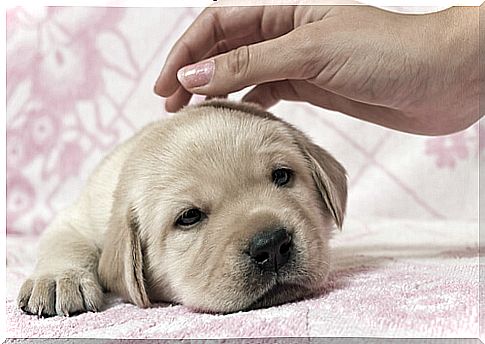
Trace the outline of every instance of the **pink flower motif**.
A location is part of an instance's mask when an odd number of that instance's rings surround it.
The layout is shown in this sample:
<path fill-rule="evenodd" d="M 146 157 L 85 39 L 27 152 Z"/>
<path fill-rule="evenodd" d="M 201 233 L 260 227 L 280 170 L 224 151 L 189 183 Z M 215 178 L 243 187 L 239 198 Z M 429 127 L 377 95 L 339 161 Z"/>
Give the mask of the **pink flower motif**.
<path fill-rule="evenodd" d="M 43 100 L 47 107 L 53 108 L 58 107 L 62 109 L 70 108 L 77 100 L 93 98 L 98 92 L 99 87 L 102 85 L 100 66 L 97 62 L 99 58 L 97 53 L 88 41 L 80 41 L 66 46 L 58 45 L 54 49 L 44 56 L 40 57 L 33 78 L 33 93 Z"/>
<path fill-rule="evenodd" d="M 11 228 L 15 220 L 24 213 L 29 211 L 34 204 L 35 198 L 35 190 L 28 180 L 18 173 L 12 176 L 7 176 L 6 195 L 7 230 L 8 233 Z"/>
<path fill-rule="evenodd" d="M 66 180 L 78 174 L 85 160 L 96 148 L 105 150 L 112 142 L 105 138 L 109 135 L 115 141 L 119 136 L 118 129 L 111 120 L 105 123 L 102 116 L 106 107 L 116 115 L 122 116 L 117 94 L 110 94 L 111 88 L 103 81 L 108 77 L 109 81 L 128 80 L 134 85 L 138 82 L 141 71 L 129 41 L 117 25 L 126 12 L 124 8 L 78 7 L 44 7 L 36 9 L 18 7 L 7 12 L 7 102 L 8 109 L 7 140 L 7 173 L 10 177 L 8 207 L 7 211 L 10 231 L 33 234 L 42 231 L 53 212 L 51 201 L 60 191 Z M 37 189 L 42 192 L 43 203 L 41 207 L 34 202 Z M 31 214 L 42 210 L 42 218 L 36 218 Z"/>
<path fill-rule="evenodd" d="M 7 170 L 18 169 L 20 168 L 32 160 L 35 154 L 33 147 L 25 142 L 25 136 L 23 131 L 18 129 L 8 129 L 6 135 L 7 139 L 6 150 Z"/>
<path fill-rule="evenodd" d="M 39 155 L 47 156 L 55 146 L 60 137 L 62 121 L 57 120 L 44 109 L 39 110 L 33 110 L 29 111 L 25 114 L 26 118 L 26 123 L 18 128 L 7 130 L 7 169 L 10 170 L 23 168 L 34 160 Z"/>
<path fill-rule="evenodd" d="M 59 137 L 61 121 L 57 120 L 45 110 L 40 111 L 33 111 L 29 113 L 26 128 L 26 135 L 23 137 L 28 140 L 27 144 L 33 148 L 37 153 L 48 153 L 55 144 Z"/>
<path fill-rule="evenodd" d="M 440 168 L 454 168 L 458 160 L 465 160 L 469 154 L 469 149 L 464 131 L 459 133 L 443 137 L 439 137 L 430 139 L 426 142 L 426 154 L 432 156 L 436 156 L 436 165 Z"/>

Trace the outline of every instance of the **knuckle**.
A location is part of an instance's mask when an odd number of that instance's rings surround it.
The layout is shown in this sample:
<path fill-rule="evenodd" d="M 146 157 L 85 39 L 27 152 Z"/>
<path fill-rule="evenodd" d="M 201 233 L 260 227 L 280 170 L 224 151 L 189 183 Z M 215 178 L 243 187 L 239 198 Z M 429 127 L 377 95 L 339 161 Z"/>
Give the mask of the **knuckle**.
<path fill-rule="evenodd" d="M 241 46 L 234 50 L 229 53 L 228 64 L 228 68 L 229 72 L 235 76 L 242 76 L 247 75 L 249 69 L 250 61 L 250 50 L 249 46 L 245 45 L 246 46 Z"/>
<path fill-rule="evenodd" d="M 316 76 L 321 70 L 322 56 L 325 56 L 324 51 L 324 47 L 320 44 L 316 45 L 314 40 L 311 39 L 314 35 L 312 31 L 304 27 L 299 27 L 292 31 L 290 35 L 286 38 L 289 40 L 286 44 L 290 50 L 290 53 L 298 63 L 299 68 L 298 69 L 299 77 L 306 79 L 310 79 Z"/>

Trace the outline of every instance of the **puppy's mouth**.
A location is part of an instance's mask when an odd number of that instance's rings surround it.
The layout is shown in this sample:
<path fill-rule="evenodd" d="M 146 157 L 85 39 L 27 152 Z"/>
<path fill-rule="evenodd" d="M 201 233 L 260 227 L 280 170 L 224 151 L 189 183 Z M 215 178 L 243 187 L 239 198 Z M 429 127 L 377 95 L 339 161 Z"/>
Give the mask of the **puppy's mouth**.
<path fill-rule="evenodd" d="M 300 284 L 288 283 L 283 283 L 277 282 L 274 286 L 264 293 L 244 310 L 250 310 L 269 307 L 283 304 L 289 302 L 296 301 L 312 296 L 313 290 L 307 287 Z"/>

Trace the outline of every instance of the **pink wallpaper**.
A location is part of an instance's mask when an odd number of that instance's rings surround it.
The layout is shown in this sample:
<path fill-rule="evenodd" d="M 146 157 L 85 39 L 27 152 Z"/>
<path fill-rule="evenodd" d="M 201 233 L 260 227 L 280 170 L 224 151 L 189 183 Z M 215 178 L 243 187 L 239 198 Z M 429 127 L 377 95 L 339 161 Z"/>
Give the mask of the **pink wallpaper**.
<path fill-rule="evenodd" d="M 152 93 L 153 84 L 171 46 L 200 10 L 191 8 L 72 8 L 11 9 L 7 11 L 7 235 L 39 234 L 59 209 L 66 207 L 76 198 L 86 178 L 103 156 L 117 143 L 125 139 L 146 123 L 165 116 L 163 101 Z M 483 125 L 477 125 L 463 132 L 444 137 L 428 138 L 399 133 L 355 120 L 339 114 L 298 103 L 280 103 L 272 111 L 304 130 L 320 144 L 328 149 L 348 168 L 350 188 L 348 216 L 355 219 L 374 217 L 455 220 L 476 220 L 478 216 L 478 165 L 479 157 L 478 136 L 485 133 Z"/>

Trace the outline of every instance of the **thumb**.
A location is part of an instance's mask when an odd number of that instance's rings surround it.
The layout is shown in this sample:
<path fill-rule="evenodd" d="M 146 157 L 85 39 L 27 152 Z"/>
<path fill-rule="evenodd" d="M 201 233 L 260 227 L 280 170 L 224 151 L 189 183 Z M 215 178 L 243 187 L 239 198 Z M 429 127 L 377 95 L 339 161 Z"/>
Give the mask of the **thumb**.
<path fill-rule="evenodd" d="M 216 96 L 238 91 L 248 86 L 273 81 L 288 79 L 305 79 L 312 76 L 315 69 L 315 49 L 310 46 L 308 38 L 300 34 L 300 30 L 295 30 L 287 34 L 274 39 L 250 45 L 240 47 L 228 52 L 180 69 L 177 74 L 178 79 L 184 88 L 193 93 Z"/>

